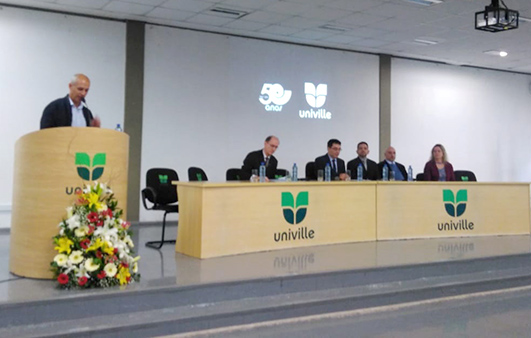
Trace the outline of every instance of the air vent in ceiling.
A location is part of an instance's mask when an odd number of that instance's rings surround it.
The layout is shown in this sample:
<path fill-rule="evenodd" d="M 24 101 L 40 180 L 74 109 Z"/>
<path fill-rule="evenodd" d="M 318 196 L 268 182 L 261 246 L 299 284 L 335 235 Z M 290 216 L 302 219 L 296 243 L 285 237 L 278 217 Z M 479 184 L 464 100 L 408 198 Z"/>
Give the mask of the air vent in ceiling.
<path fill-rule="evenodd" d="M 351 30 L 350 28 L 333 25 L 329 24 L 324 24 L 326 25 L 319 26 L 320 29 L 329 30 L 337 32 L 346 32 Z"/>
<path fill-rule="evenodd" d="M 226 17 L 235 18 L 235 19 L 240 18 L 248 14 L 249 14 L 249 12 L 223 7 L 215 6 L 217 7 L 213 7 L 208 10 L 208 14 Z"/>

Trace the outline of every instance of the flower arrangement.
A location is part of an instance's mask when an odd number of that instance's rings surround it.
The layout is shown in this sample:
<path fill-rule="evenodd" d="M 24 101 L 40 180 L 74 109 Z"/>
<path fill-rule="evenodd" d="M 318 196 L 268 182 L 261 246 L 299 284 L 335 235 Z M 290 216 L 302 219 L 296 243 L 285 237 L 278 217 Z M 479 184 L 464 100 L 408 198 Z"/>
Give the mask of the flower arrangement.
<path fill-rule="evenodd" d="M 67 207 L 67 217 L 59 225 L 59 234 L 53 238 L 57 253 L 50 265 L 61 289 L 106 287 L 129 284 L 133 281 L 139 281 L 138 266 L 139 257 L 134 257 L 132 249 L 134 245 L 129 232 L 130 223 L 124 221 L 120 218 L 123 211 L 116 207 L 118 203 L 114 197 L 112 190 L 105 184 L 94 182 L 94 185 L 86 185 L 84 189 L 78 193 L 77 199 L 72 207 Z"/>

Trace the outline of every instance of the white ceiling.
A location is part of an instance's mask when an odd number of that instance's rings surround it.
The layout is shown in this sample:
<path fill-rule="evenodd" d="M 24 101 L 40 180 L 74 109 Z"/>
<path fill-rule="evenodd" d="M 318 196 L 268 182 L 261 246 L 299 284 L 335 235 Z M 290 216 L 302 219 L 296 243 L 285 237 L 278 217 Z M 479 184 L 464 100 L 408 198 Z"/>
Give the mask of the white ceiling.
<path fill-rule="evenodd" d="M 474 30 L 474 12 L 483 10 L 492 0 L 449 0 L 430 6 L 414 4 L 405 0 L 20 0 L 16 1 L 0 0 L 0 4 L 25 6 L 118 19 L 127 19 L 194 29 L 310 45 L 436 61 L 460 65 L 467 65 L 520 72 L 531 73 L 531 22 L 520 22 L 520 28 L 495 34 Z M 510 9 L 518 10 L 523 18 L 531 18 L 531 0 L 504 0 Z M 211 12 L 215 6 L 249 13 L 239 18 Z M 505 58 L 484 53 L 493 50 L 504 50 L 510 54 Z M 416 42 L 416 39 L 438 42 L 432 45 Z"/>

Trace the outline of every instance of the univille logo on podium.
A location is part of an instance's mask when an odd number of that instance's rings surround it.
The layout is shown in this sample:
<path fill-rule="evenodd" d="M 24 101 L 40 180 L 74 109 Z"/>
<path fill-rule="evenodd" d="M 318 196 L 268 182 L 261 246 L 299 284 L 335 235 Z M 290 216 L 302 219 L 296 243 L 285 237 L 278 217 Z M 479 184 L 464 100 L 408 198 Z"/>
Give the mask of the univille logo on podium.
<path fill-rule="evenodd" d="M 454 194 L 453 190 L 445 189 L 443 191 L 443 200 L 446 212 L 452 217 L 460 217 L 465 213 L 468 200 L 468 193 L 466 189 L 459 190 Z M 474 230 L 474 223 L 470 222 L 466 219 L 460 219 L 455 222 L 451 219 L 450 222 L 438 223 L 438 230 L 441 231 L 464 230 Z"/>
<path fill-rule="evenodd" d="M 287 192 L 281 192 L 281 204 L 284 218 L 290 225 L 297 225 L 305 219 L 309 203 L 309 193 L 306 191 L 303 192 L 299 192 L 295 200 L 293 193 Z M 313 239 L 315 234 L 314 230 L 310 230 L 306 227 L 300 227 L 294 231 L 291 228 L 284 232 L 279 232 L 274 234 L 274 239 L 276 242 L 283 241 Z"/>
<path fill-rule="evenodd" d="M 102 176 L 106 162 L 106 153 L 99 153 L 95 154 L 91 162 L 90 156 L 86 153 L 79 152 L 75 154 L 75 163 L 79 177 L 86 181 L 93 181 L 98 179 Z"/>

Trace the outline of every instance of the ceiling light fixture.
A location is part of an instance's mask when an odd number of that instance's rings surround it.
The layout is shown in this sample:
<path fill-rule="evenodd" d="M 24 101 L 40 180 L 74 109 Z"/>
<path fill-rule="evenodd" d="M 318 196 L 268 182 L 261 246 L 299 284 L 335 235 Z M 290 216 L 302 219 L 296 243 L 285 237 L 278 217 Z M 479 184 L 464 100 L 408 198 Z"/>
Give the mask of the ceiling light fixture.
<path fill-rule="evenodd" d="M 508 9 L 503 0 L 497 0 L 492 0 L 491 5 L 485 7 L 485 11 L 477 12 L 475 14 L 475 29 L 494 33 L 518 28 L 519 18 L 519 11 Z M 499 1 L 503 4 L 504 8 L 499 5 Z"/>
<path fill-rule="evenodd" d="M 236 18 L 240 18 L 248 14 L 250 14 L 249 13 L 245 11 L 227 8 L 221 7 L 216 6 L 216 7 L 211 8 L 208 10 L 210 14 L 219 16 Z"/>
<path fill-rule="evenodd" d="M 404 0 L 404 1 L 420 5 L 427 6 L 431 6 L 435 4 L 439 4 L 443 2 L 442 0 Z"/>
<path fill-rule="evenodd" d="M 494 50 L 487 50 L 489 51 L 485 51 L 482 53 L 489 55 L 495 56 L 504 57 L 508 56 L 508 53 L 506 51 Z"/>

